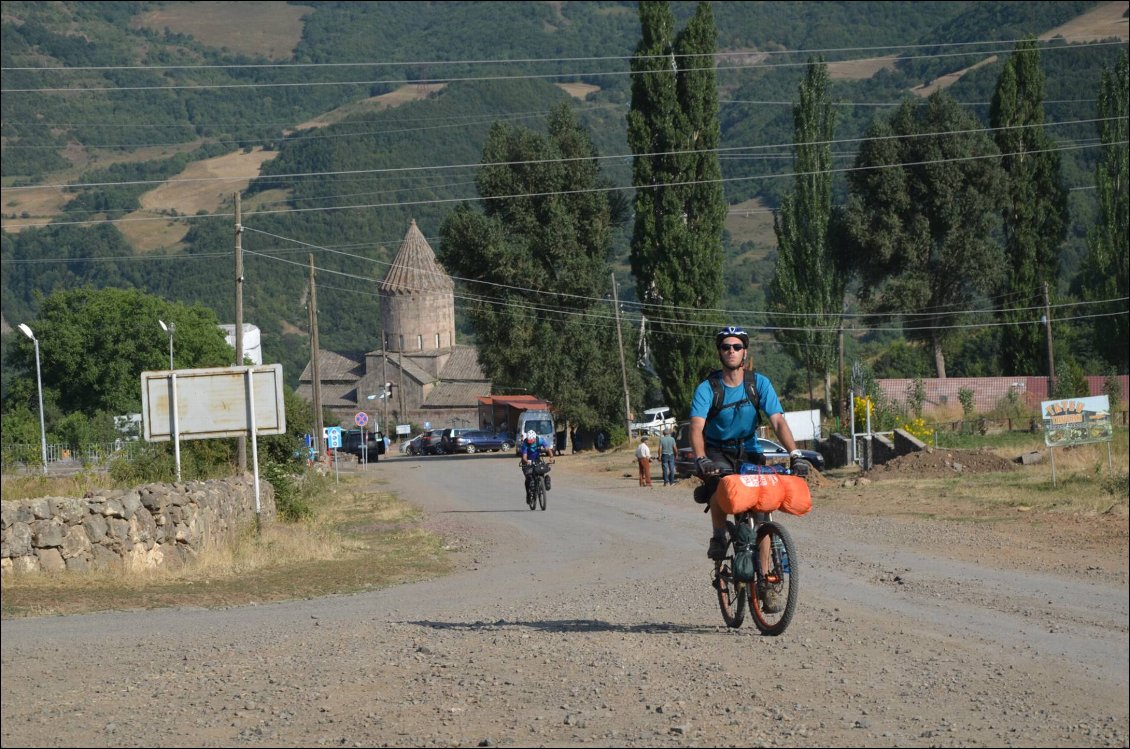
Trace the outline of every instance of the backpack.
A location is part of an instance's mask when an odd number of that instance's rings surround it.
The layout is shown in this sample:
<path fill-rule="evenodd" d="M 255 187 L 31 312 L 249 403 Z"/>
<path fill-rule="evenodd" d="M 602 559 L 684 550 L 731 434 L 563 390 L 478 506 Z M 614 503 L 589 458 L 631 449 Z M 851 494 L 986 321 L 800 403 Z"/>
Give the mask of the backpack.
<path fill-rule="evenodd" d="M 707 380 L 712 390 L 712 403 L 706 418 L 707 424 L 723 410 L 740 406 L 747 402 L 752 403 L 755 409 L 755 416 L 753 426 L 755 435 L 760 421 L 760 415 L 759 398 L 756 386 L 756 370 L 746 370 L 744 374 L 744 383 L 746 394 L 746 398 L 722 406 L 725 391 L 725 387 L 722 381 L 722 370 L 716 370 L 709 375 Z"/>

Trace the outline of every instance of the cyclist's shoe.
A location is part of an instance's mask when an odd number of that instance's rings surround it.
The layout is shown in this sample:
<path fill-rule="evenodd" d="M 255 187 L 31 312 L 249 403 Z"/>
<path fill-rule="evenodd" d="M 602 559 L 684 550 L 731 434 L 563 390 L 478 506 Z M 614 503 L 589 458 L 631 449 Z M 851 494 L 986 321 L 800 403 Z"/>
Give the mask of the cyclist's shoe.
<path fill-rule="evenodd" d="M 526 501 L 527 505 L 532 509 L 535 505 L 536 500 L 533 494 L 527 491 L 527 496 Z"/>
<path fill-rule="evenodd" d="M 708 557 L 713 560 L 718 561 L 725 559 L 728 551 L 728 538 L 724 537 L 712 537 L 708 549 Z"/>
<path fill-rule="evenodd" d="M 551 478 L 548 474 L 544 476 L 544 482 L 545 488 L 548 492 L 551 488 Z"/>
<path fill-rule="evenodd" d="M 761 608 L 763 612 L 771 614 L 778 613 L 783 610 L 783 605 L 780 592 L 766 582 L 762 580 L 758 585 L 758 596 L 761 602 Z"/>

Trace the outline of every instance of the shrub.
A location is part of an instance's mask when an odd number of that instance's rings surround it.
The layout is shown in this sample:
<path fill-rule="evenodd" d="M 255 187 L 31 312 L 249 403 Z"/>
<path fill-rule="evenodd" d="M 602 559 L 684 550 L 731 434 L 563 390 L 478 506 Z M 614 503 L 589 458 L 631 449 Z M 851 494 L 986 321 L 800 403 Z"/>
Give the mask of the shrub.
<path fill-rule="evenodd" d="M 908 432 L 923 442 L 929 442 L 933 437 L 933 429 L 928 426 L 923 418 L 919 417 L 912 420 L 905 420 L 899 427 Z"/>
<path fill-rule="evenodd" d="M 291 522 L 298 521 L 313 515 L 313 509 L 308 501 L 308 497 L 303 488 L 296 479 L 291 467 L 273 460 L 266 460 L 260 467 L 260 477 L 271 484 L 274 490 L 276 507 L 280 519 Z"/>

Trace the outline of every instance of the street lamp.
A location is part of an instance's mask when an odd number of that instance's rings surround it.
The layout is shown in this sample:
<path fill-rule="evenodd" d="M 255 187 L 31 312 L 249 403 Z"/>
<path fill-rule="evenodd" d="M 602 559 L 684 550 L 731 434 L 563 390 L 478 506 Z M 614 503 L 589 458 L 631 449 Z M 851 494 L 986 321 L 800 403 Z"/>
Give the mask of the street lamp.
<path fill-rule="evenodd" d="M 43 467 L 43 472 L 47 473 L 47 456 L 45 431 L 44 411 L 39 346 L 39 343 L 32 331 L 26 324 L 21 323 L 17 326 L 27 337 L 33 341 L 35 349 L 38 394 L 41 432 L 41 456 Z"/>
<path fill-rule="evenodd" d="M 173 339 L 176 331 L 176 327 L 175 323 L 169 323 L 167 326 L 164 321 L 159 319 L 159 323 L 162 329 L 169 337 L 169 369 L 174 370 L 173 347 Z"/>

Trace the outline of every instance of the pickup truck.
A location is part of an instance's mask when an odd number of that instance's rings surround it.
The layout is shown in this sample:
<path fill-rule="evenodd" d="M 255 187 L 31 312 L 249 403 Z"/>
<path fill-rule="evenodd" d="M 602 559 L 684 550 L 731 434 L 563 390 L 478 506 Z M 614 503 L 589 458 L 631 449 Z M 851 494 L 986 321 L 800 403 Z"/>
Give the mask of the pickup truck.
<path fill-rule="evenodd" d="M 662 406 L 644 410 L 644 418 L 640 421 L 630 423 L 630 429 L 633 435 L 649 434 L 654 435 L 661 433 L 664 428 L 674 430 L 677 423 L 669 407 Z"/>

